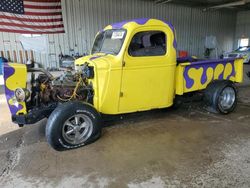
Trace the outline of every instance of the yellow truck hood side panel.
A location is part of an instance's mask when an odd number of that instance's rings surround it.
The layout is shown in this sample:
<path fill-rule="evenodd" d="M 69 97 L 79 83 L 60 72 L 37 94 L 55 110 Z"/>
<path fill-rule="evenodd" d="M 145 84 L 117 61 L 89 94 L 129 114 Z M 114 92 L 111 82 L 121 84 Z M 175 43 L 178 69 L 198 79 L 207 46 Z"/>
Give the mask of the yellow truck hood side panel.
<path fill-rule="evenodd" d="M 120 94 L 121 72 L 121 61 L 119 56 L 108 55 L 102 54 L 95 54 L 93 55 L 87 56 L 80 58 L 75 61 L 76 69 L 80 69 L 81 65 L 87 62 L 89 65 L 94 67 L 94 71 L 95 75 L 94 78 L 88 81 L 92 83 L 94 91 L 94 106 L 99 112 L 109 114 L 115 114 L 117 113 Z"/>
<path fill-rule="evenodd" d="M 5 92 L 8 105 L 12 115 L 21 113 L 25 114 L 27 113 L 26 109 L 26 105 L 25 102 L 17 102 L 15 96 L 15 90 L 18 88 L 26 88 L 27 74 L 27 70 L 26 65 L 22 64 L 12 63 L 5 63 L 4 66 L 4 72 Z"/>

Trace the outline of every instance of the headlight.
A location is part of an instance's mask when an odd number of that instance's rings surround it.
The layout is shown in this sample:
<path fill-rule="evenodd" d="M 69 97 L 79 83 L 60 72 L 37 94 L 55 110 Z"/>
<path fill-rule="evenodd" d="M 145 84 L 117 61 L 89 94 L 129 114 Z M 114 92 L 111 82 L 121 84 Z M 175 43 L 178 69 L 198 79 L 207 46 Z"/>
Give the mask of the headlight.
<path fill-rule="evenodd" d="M 30 96 L 30 94 L 29 90 L 21 88 L 17 88 L 15 91 L 15 96 L 17 101 L 19 102 L 23 102 L 27 100 Z"/>

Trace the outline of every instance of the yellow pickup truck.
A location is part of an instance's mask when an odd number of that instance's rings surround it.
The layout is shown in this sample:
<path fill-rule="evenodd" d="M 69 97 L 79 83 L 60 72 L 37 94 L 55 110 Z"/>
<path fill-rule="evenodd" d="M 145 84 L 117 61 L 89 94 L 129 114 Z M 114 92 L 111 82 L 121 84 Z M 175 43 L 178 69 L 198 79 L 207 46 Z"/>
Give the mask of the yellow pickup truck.
<path fill-rule="evenodd" d="M 4 69 L 5 91 L 7 100 L 12 116 L 12 121 L 22 126 L 26 124 L 32 124 L 47 117 L 46 136 L 49 143 L 55 150 L 62 150 L 76 148 L 91 143 L 100 137 L 102 128 L 101 119 L 103 114 L 114 115 L 161 108 L 166 108 L 172 106 L 178 97 L 195 92 L 202 92 L 204 100 L 211 111 L 226 114 L 230 113 L 235 109 L 237 102 L 237 92 L 235 84 L 243 81 L 243 59 L 202 60 L 191 58 L 176 58 L 177 44 L 173 25 L 163 20 L 151 19 L 144 18 L 131 20 L 109 25 L 97 34 L 92 48 L 91 55 L 80 58 L 75 61 L 75 71 L 65 71 L 60 77 L 55 77 L 45 70 L 40 68 L 28 67 L 24 64 L 10 63 L 4 63 Z"/>

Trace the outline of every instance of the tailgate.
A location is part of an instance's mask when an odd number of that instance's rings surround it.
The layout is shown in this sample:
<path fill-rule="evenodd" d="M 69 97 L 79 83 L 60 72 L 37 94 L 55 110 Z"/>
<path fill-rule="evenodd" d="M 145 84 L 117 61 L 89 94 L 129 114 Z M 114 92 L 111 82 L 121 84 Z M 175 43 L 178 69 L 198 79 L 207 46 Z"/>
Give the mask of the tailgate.
<path fill-rule="evenodd" d="M 181 95 L 184 93 L 205 89 L 209 83 L 213 80 L 230 80 L 234 82 L 243 82 L 243 59 L 238 59 L 232 58 L 230 59 L 212 60 L 208 60 L 192 62 L 187 62 L 181 63 L 177 65 L 176 74 L 176 94 Z"/>

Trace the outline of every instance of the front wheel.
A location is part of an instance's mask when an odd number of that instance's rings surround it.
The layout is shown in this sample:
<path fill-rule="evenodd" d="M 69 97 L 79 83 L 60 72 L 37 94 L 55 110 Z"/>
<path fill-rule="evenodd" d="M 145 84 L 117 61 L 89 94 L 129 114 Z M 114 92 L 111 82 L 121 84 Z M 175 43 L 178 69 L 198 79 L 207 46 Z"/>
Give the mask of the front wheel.
<path fill-rule="evenodd" d="M 211 83 L 210 83 L 205 92 L 205 101 L 208 107 L 209 111 L 216 112 L 223 114 L 227 114 L 233 111 L 235 108 L 237 104 L 237 90 L 233 82 L 225 80 L 220 81 L 218 80 Z"/>
<path fill-rule="evenodd" d="M 60 150 L 72 149 L 80 147 L 93 142 L 99 138 L 101 134 L 101 118 L 99 114 L 91 105 L 77 101 L 78 102 L 71 102 L 65 103 L 59 106 L 53 111 L 48 120 L 46 127 L 46 135 L 48 143 L 56 150 L 62 151 Z"/>

